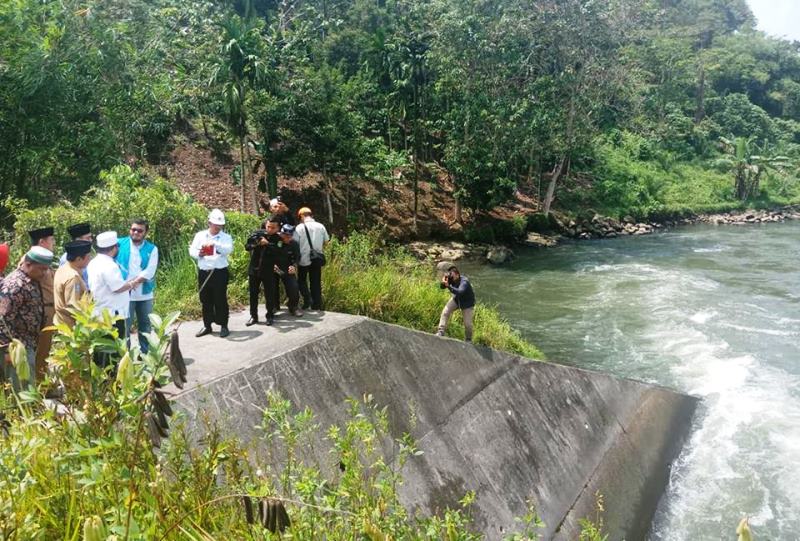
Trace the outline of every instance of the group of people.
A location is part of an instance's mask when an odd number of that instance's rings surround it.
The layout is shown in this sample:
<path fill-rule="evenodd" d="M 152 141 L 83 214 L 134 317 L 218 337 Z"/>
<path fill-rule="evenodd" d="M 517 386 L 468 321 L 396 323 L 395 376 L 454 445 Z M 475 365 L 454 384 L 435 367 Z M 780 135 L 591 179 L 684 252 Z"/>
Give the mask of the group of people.
<path fill-rule="evenodd" d="M 245 326 L 251 326 L 259 322 L 259 305 L 262 292 L 265 299 L 265 323 L 271 326 L 280 307 L 280 286 L 284 288 L 288 301 L 288 312 L 298 318 L 308 309 L 322 310 L 321 274 L 324 263 L 324 248 L 330 238 L 325 226 L 316 221 L 310 208 L 305 206 L 297 212 L 297 222 L 281 198 L 274 198 L 269 203 L 270 216 L 246 240 L 245 248 L 249 253 L 248 277 L 250 317 Z M 202 305 L 203 327 L 195 334 L 198 338 L 212 333 L 214 324 L 220 326 L 219 337 L 229 336 L 229 308 L 227 290 L 229 281 L 228 258 L 233 250 L 233 238 L 224 231 L 225 217 L 222 211 L 215 209 L 208 215 L 208 228 L 196 234 L 189 248 L 189 255 L 197 261 L 199 297 Z"/>
<path fill-rule="evenodd" d="M 59 260 L 55 259 L 54 227 L 46 227 L 29 231 L 31 246 L 15 269 L 0 281 L 0 357 L 6 379 L 17 385 L 16 374 L 8 355 L 8 346 L 15 338 L 24 345 L 31 374 L 38 380 L 44 374 L 52 337 L 51 325 L 75 326 L 74 311 L 85 296 L 90 295 L 94 302 L 94 315 L 101 315 L 105 310 L 117 318 L 115 324 L 119 337 L 129 338 L 134 323 L 138 330 L 139 347 L 144 354 L 149 350 L 147 336 L 151 329 L 150 315 L 153 310 L 156 273 L 159 261 L 159 249 L 147 239 L 149 224 L 145 219 L 134 219 L 126 236 L 119 236 L 116 231 L 105 231 L 94 236 L 90 223 L 74 224 L 67 228 L 71 238 Z M 277 197 L 269 202 L 270 216 L 246 239 L 245 248 L 250 254 L 248 273 L 250 317 L 245 326 L 259 323 L 259 304 L 263 291 L 266 325 L 272 325 L 279 309 L 282 285 L 288 300 L 288 313 L 299 318 L 306 309 L 322 310 L 321 273 L 325 263 L 324 248 L 330 238 L 325 226 L 316 221 L 309 207 L 300 208 L 295 219 L 285 204 Z M 213 324 L 220 325 L 220 338 L 229 336 L 228 270 L 229 258 L 234 249 L 233 239 L 225 230 L 225 215 L 220 209 L 214 209 L 208 215 L 207 228 L 197 233 L 189 247 L 189 255 L 197 261 L 199 298 L 202 306 L 203 327 L 196 333 L 197 338 L 213 333 Z M 442 336 L 455 309 L 462 312 L 467 342 L 472 340 L 472 320 L 475 298 L 469 280 L 453 265 L 442 278 L 441 287 L 449 290 L 453 295 L 442 311 L 437 334 Z M 0 243 L 0 273 L 8 263 L 9 247 Z"/>
<path fill-rule="evenodd" d="M 33 381 L 43 378 L 51 345 L 53 325 L 75 326 L 74 313 L 83 297 L 90 296 L 94 303 L 93 315 L 100 316 L 105 311 L 116 317 L 115 326 L 120 337 L 129 338 L 134 324 L 138 331 L 138 344 L 144 354 L 149 350 L 147 336 L 151 329 L 150 315 L 153 309 L 159 254 L 158 248 L 148 240 L 149 224 L 145 219 L 134 219 L 126 236 L 121 236 L 115 231 L 105 231 L 95 235 L 89 222 L 68 226 L 71 239 L 60 258 L 56 258 L 54 227 L 45 227 L 29 231 L 30 247 L 14 269 L 0 281 L 0 357 L 3 367 L 0 376 L 19 386 L 8 352 L 8 346 L 16 339 L 23 343 Z M 280 306 L 280 285 L 286 292 L 289 313 L 299 318 L 306 309 L 322 310 L 321 268 L 324 263 L 324 247 L 330 238 L 325 227 L 314 220 L 311 209 L 303 206 L 297 214 L 297 222 L 280 198 L 270 201 L 270 216 L 247 239 L 245 248 L 249 252 L 250 326 L 259 322 L 259 299 L 265 295 L 265 324 L 272 325 Z M 208 228 L 195 234 L 188 253 L 197 261 L 199 294 L 204 322 L 197 336 L 211 335 L 213 323 L 221 326 L 220 337 L 228 336 L 229 307 L 227 293 L 229 278 L 228 259 L 234 249 L 233 238 L 224 231 L 225 217 L 221 210 L 213 209 L 208 216 Z M 9 262 L 9 250 L 7 244 L 0 244 L 0 273 Z M 95 362 L 109 362 L 101 356 Z"/>
<path fill-rule="evenodd" d="M 148 352 L 147 334 L 151 329 L 149 316 L 152 311 L 158 256 L 158 248 L 146 238 L 149 227 L 146 220 L 138 219 L 132 221 L 128 235 L 121 237 L 114 231 L 106 231 L 94 236 L 90 223 L 73 224 L 67 228 L 72 240 L 64 246 L 64 252 L 59 259 L 54 258 L 55 239 L 53 226 L 29 231 L 31 245 L 17 266 L 0 283 L 0 350 L 5 378 L 15 386 L 20 385 L 8 354 L 8 347 L 15 338 L 24 345 L 31 374 L 34 381 L 44 376 L 52 339 L 51 325 L 75 326 L 74 312 L 83 296 L 90 295 L 94 302 L 94 315 L 101 315 L 105 309 L 118 318 L 115 323 L 119 336 L 127 338 L 134 322 L 138 328 L 140 349 Z M 8 262 L 7 246 L 4 252 L 3 268 Z M 93 247 L 97 254 L 92 256 Z"/>

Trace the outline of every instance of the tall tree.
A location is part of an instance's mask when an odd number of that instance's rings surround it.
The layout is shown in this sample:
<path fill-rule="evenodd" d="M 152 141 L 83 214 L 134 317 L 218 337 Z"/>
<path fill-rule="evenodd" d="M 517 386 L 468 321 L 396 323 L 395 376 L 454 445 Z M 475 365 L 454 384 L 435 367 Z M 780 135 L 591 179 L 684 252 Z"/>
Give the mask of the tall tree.
<path fill-rule="evenodd" d="M 262 21 L 256 17 L 248 1 L 245 16 L 233 14 L 220 23 L 221 34 L 220 39 L 219 59 L 215 68 L 211 84 L 221 88 L 223 99 L 223 117 L 232 135 L 238 143 L 240 159 L 241 205 L 241 212 L 249 211 L 258 212 L 258 200 L 250 169 L 251 165 L 250 146 L 247 138 L 249 133 L 248 122 L 248 93 L 265 79 L 264 43 L 261 35 Z"/>

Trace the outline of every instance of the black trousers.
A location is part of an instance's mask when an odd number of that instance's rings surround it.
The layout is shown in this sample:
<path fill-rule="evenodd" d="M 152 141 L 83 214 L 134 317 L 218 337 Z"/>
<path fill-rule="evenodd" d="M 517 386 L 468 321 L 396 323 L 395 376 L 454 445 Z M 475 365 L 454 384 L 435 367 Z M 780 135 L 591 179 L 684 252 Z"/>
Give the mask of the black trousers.
<path fill-rule="evenodd" d="M 299 301 L 300 295 L 296 276 L 287 272 L 281 276 L 274 274 L 274 281 L 276 285 L 282 282 L 288 298 L 288 307 L 290 311 L 296 310 L 299 306 Z M 268 314 L 275 314 L 279 305 L 279 299 L 277 291 L 277 287 L 267 287 L 267 291 L 271 293 L 267 295 L 267 302 Z"/>
<path fill-rule="evenodd" d="M 202 306 L 203 320 L 205 327 L 210 328 L 213 322 L 221 326 L 227 326 L 229 318 L 229 308 L 227 296 L 227 288 L 229 280 L 229 271 L 227 267 L 220 269 L 215 269 L 212 271 L 198 270 L 198 287 L 200 288 L 199 295 Z"/>
<path fill-rule="evenodd" d="M 116 374 L 116 365 L 119 363 L 120 359 L 117 353 L 106 352 L 95 350 L 93 356 L 93 360 L 95 364 L 101 367 L 114 366 L 113 374 Z M 126 340 L 127 336 L 127 323 L 125 319 L 114 322 L 114 326 L 117 330 L 119 339 Z M 112 339 L 111 334 L 107 338 Z"/>
<path fill-rule="evenodd" d="M 309 306 L 313 309 L 318 310 L 322 309 L 321 279 L 322 269 L 319 265 L 313 265 L 306 266 L 298 266 L 299 276 L 299 290 L 303 298 L 304 306 Z M 309 280 L 310 282 L 310 290 L 309 287 Z"/>
<path fill-rule="evenodd" d="M 270 291 L 274 290 L 277 281 L 272 278 L 274 273 L 270 272 L 267 276 L 255 275 L 249 275 L 248 280 L 250 314 L 253 319 L 258 319 L 258 310 L 259 298 L 263 287 L 264 293 L 265 307 L 269 312 L 269 307 Z"/>

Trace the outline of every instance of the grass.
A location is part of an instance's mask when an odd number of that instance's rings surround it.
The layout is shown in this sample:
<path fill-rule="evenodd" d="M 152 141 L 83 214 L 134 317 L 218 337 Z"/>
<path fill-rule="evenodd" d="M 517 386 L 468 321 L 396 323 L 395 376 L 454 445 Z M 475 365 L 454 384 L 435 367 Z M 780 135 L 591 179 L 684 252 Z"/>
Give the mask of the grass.
<path fill-rule="evenodd" d="M 437 277 L 433 270 L 421 264 L 401 249 L 378 250 L 378 241 L 369 235 L 355 234 L 345 242 L 333 242 L 330 248 L 329 264 L 325 268 L 323 276 L 323 292 L 327 308 L 331 310 L 368 316 L 374 319 L 428 332 L 435 330 L 442 309 L 449 298 L 449 293 L 439 288 Z M 533 345 L 526 341 L 506 322 L 495 308 L 478 303 L 474 319 L 474 339 L 476 343 L 535 359 L 543 358 L 542 353 Z M 450 324 L 447 334 L 460 339 L 464 336 L 460 312 L 456 312 Z"/>

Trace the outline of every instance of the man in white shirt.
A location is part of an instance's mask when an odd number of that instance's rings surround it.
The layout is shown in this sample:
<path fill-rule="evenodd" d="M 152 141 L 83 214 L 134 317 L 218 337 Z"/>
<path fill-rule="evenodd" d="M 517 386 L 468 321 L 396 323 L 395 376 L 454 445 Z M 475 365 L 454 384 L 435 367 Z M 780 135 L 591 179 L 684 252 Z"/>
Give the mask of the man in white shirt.
<path fill-rule="evenodd" d="M 123 277 L 122 272 L 114 258 L 119 251 L 118 238 L 116 231 L 107 231 L 96 235 L 97 254 L 87 266 L 88 284 L 95 302 L 94 315 L 101 317 L 104 310 L 108 310 L 110 314 L 121 318 L 114 323 L 120 338 L 126 338 L 126 321 L 129 315 L 130 299 L 129 291 L 143 282 L 139 277 L 126 281 Z M 98 364 L 108 364 L 109 357 L 98 359 Z"/>
<path fill-rule="evenodd" d="M 189 248 L 189 253 L 191 257 L 197 260 L 198 270 L 199 296 L 202 304 L 203 319 L 204 327 L 195 335 L 199 337 L 212 333 L 212 324 L 215 323 L 221 326 L 220 337 L 226 337 L 230 334 L 228 329 L 229 309 L 227 294 L 227 288 L 229 280 L 228 257 L 233 252 L 233 241 L 230 235 L 221 230 L 225 224 L 224 214 L 218 209 L 213 209 L 210 213 L 208 219 L 208 229 L 198 232 L 195 236 Z"/>
<path fill-rule="evenodd" d="M 146 336 L 151 330 L 151 324 L 148 316 L 153 312 L 155 277 L 159 256 L 157 247 L 145 238 L 149 230 L 149 223 L 143 219 L 137 219 L 132 222 L 130 229 L 130 236 L 119 238 L 119 250 L 115 258 L 121 270 L 124 279 L 133 278 L 141 279 L 140 283 L 130 291 L 130 314 L 127 320 L 127 333 L 130 337 L 134 317 L 136 319 L 138 342 L 142 353 L 146 354 L 150 348 Z"/>
<path fill-rule="evenodd" d="M 324 225 L 315 221 L 310 208 L 304 207 L 297 212 L 302 223 L 295 228 L 294 237 L 299 246 L 300 254 L 299 272 L 298 276 L 300 292 L 303 298 L 303 309 L 322 310 L 321 276 L 323 263 L 316 259 L 312 260 L 311 256 L 312 248 L 316 252 L 322 253 L 325 246 L 330 239 L 329 235 Z"/>

